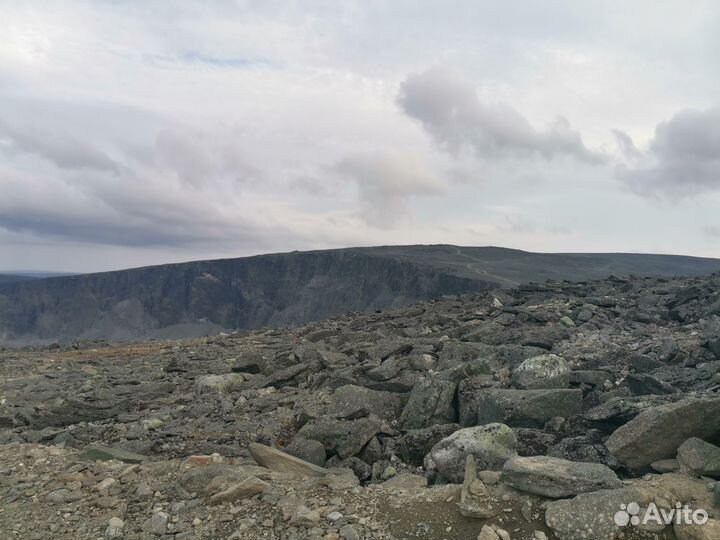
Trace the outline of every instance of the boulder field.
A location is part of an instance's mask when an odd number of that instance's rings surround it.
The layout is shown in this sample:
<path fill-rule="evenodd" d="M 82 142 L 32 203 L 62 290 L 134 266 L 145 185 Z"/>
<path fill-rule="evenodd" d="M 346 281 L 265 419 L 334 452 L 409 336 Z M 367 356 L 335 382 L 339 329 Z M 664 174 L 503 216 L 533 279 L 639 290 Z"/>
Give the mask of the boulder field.
<path fill-rule="evenodd" d="M 584 283 L 552 282 L 443 298 L 388 312 L 355 313 L 299 327 L 218 334 L 209 338 L 114 345 L 94 342 L 0 350 L 0 537 L 28 540 L 52 539 L 324 539 L 614 540 L 618 539 L 717 540 L 720 520 L 720 275 L 703 278 L 614 278 Z M 661 524 L 643 519 L 653 512 L 674 517 Z M 701 525 L 684 519 L 701 511 L 706 519 Z"/>

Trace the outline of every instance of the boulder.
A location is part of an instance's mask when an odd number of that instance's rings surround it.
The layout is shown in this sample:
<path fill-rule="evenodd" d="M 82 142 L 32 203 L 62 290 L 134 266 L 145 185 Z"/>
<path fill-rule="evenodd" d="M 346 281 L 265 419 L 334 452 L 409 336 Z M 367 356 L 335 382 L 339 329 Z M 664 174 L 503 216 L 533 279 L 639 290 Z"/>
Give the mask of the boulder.
<path fill-rule="evenodd" d="M 676 536 L 678 540 L 716 540 L 720 539 L 720 520 L 714 519 L 709 519 L 705 524 L 675 524 L 673 528 Z"/>
<path fill-rule="evenodd" d="M 587 411 L 583 414 L 584 418 L 600 429 L 606 432 L 611 432 L 634 418 L 644 411 L 653 407 L 670 403 L 679 400 L 673 396 L 662 396 L 648 395 L 646 396 L 615 396 L 611 397 L 599 405 Z"/>
<path fill-rule="evenodd" d="M 397 450 L 400 457 L 406 462 L 413 465 L 418 466 L 422 465 L 425 457 L 436 443 L 452 434 L 461 427 L 457 424 L 439 424 L 426 428 L 408 430 L 405 434 L 401 436 L 397 444 Z"/>
<path fill-rule="evenodd" d="M 717 478 L 720 477 L 720 448 L 714 445 L 694 437 L 687 440 L 678 448 L 677 455 L 677 459 L 680 466 L 691 471 L 695 474 Z"/>
<path fill-rule="evenodd" d="M 341 459 L 357 455 L 369 441 L 377 434 L 385 430 L 383 422 L 377 417 L 372 415 L 367 417 L 351 420 L 340 420 L 329 418 L 321 418 L 313 420 L 304 425 L 298 432 L 298 436 L 318 441 L 322 443 L 329 454 L 337 454 Z"/>
<path fill-rule="evenodd" d="M 546 354 L 526 359 L 514 370 L 512 377 L 512 382 L 517 388 L 526 389 L 561 388 L 567 388 L 570 381 L 570 369 L 568 364 L 562 357 L 552 354 Z"/>
<path fill-rule="evenodd" d="M 645 373 L 634 374 L 630 373 L 625 379 L 624 383 L 631 391 L 634 396 L 673 394 L 679 392 L 676 388 L 664 382 L 649 374 Z"/>
<path fill-rule="evenodd" d="M 571 385 L 576 385 L 585 384 L 594 387 L 602 387 L 607 382 L 612 382 L 612 376 L 608 371 L 594 370 L 578 370 L 569 372 L 569 381 Z"/>
<path fill-rule="evenodd" d="M 324 445 L 318 441 L 296 437 L 283 449 L 287 454 L 321 467 L 325 466 L 326 460 L 326 454 Z"/>
<path fill-rule="evenodd" d="M 504 424 L 495 423 L 482 426 L 461 429 L 434 445 L 425 459 L 425 466 L 426 470 L 437 472 L 444 478 L 453 483 L 462 483 L 464 476 L 466 459 L 468 455 L 474 456 L 477 466 L 484 470 L 499 470 L 509 458 L 516 456 L 516 437 L 512 430 Z"/>
<path fill-rule="evenodd" d="M 400 420 L 401 426 L 405 429 L 414 429 L 425 428 L 437 424 L 453 423 L 456 419 L 456 412 L 454 406 L 455 393 L 457 385 L 453 381 L 427 378 L 420 381 L 411 391 L 408 402 L 403 411 Z"/>
<path fill-rule="evenodd" d="M 615 524 L 614 516 L 621 510 L 621 506 L 634 502 L 641 504 L 645 502 L 638 490 L 631 488 L 620 488 L 622 489 L 604 490 L 581 494 L 571 499 L 558 500 L 547 505 L 545 516 L 546 525 L 555 533 L 558 540 L 615 540 L 625 533 L 625 529 Z"/>
<path fill-rule="evenodd" d="M 717 420 L 720 415 L 720 399 L 687 398 L 677 402 L 648 409 L 612 433 L 606 442 L 606 446 L 619 461 L 630 468 L 641 468 L 659 460 L 674 457 L 681 444 L 691 437 L 712 440 L 720 435 L 720 424 Z"/>
<path fill-rule="evenodd" d="M 476 423 L 480 425 L 497 422 L 501 422 L 514 427 L 543 427 L 545 423 L 552 418 L 559 417 L 567 418 L 579 414 L 582 408 L 582 389 L 542 389 L 528 390 L 506 389 L 486 389 L 479 392 L 477 398 Z"/>
<path fill-rule="evenodd" d="M 680 465 L 676 459 L 665 459 L 663 460 L 659 460 L 654 462 L 650 465 L 653 470 L 660 473 L 665 473 L 676 472 L 680 470 Z"/>
<path fill-rule="evenodd" d="M 548 448 L 546 454 L 553 457 L 556 457 L 578 462 L 599 463 L 607 466 L 611 468 L 616 468 L 620 465 L 610 453 L 602 442 L 602 433 L 596 430 L 588 430 L 585 435 L 565 438 Z"/>
<path fill-rule="evenodd" d="M 256 350 L 251 350 L 249 351 L 245 351 L 236 361 L 231 370 L 236 373 L 241 373 L 258 374 L 262 372 L 264 361 L 261 353 Z"/>
<path fill-rule="evenodd" d="M 492 376 L 480 375 L 467 378 L 463 380 L 459 383 L 457 391 L 458 413 L 458 421 L 462 426 L 467 427 L 477 425 L 477 415 L 478 405 L 482 397 L 484 391 L 493 386 L 495 382 Z"/>
<path fill-rule="evenodd" d="M 231 374 L 213 375 L 206 375 L 197 378 L 193 386 L 193 392 L 197 398 L 205 398 L 211 396 L 223 396 L 241 389 L 246 380 L 242 374 L 238 373 L 229 373 Z"/>
<path fill-rule="evenodd" d="M 388 420 L 396 419 L 399 415 L 403 405 L 400 396 L 395 393 L 375 390 L 355 385 L 345 385 L 336 389 L 331 398 L 328 413 L 339 418 L 356 419 L 373 414 L 381 418 Z"/>
<path fill-rule="evenodd" d="M 603 489 L 614 489 L 622 487 L 622 483 L 611 469 L 601 464 L 575 462 L 548 456 L 536 456 L 532 457 L 514 457 L 505 462 L 502 473 L 502 481 L 518 490 L 551 498 L 560 498 Z"/>
<path fill-rule="evenodd" d="M 316 477 L 322 477 L 329 473 L 323 468 L 303 460 L 271 447 L 257 443 L 251 443 L 248 448 L 253 459 L 260 465 L 274 471 L 294 474 L 299 476 Z"/>

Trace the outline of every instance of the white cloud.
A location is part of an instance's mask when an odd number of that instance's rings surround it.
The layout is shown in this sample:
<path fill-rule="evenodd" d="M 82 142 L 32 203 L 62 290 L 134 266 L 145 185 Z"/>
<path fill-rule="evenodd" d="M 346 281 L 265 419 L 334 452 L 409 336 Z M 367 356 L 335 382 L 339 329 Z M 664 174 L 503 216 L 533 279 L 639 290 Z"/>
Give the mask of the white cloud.
<path fill-rule="evenodd" d="M 431 2 L 377 1 L 290 3 L 271 0 L 206 3 L 89 2 L 7 3 L 0 4 L 0 259 L 6 268 L 57 267 L 58 252 L 66 253 L 65 270 L 86 270 L 212 256 L 234 256 L 281 250 L 411 242 L 484 243 L 543 250 L 650 249 L 720 255 L 710 236 L 695 233 L 716 227 L 714 158 L 698 153 L 709 144 L 720 73 L 713 56 L 720 47 L 717 3 L 702 1 L 689 10 L 684 2 L 618 4 L 612 10 L 593 2 L 562 1 L 539 5 L 458 1 L 450 7 Z M 672 207 L 678 222 L 693 224 L 660 235 L 668 208 L 623 190 L 605 156 L 612 155 L 626 167 L 623 178 L 642 193 L 704 193 L 703 198 L 684 198 Z M 679 115 L 655 133 L 656 122 L 688 107 L 707 111 L 697 118 Z M 451 65 L 455 72 L 428 68 Z"/>

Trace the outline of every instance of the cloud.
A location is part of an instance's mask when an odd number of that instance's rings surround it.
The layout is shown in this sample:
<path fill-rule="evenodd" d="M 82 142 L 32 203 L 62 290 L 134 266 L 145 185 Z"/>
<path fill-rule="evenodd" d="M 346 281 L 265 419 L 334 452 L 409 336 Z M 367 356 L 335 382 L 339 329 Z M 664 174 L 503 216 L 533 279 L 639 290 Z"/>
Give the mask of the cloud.
<path fill-rule="evenodd" d="M 621 155 L 626 159 L 631 160 L 640 157 L 640 153 L 631 137 L 624 131 L 618 129 L 614 129 L 611 131 L 614 136 Z"/>
<path fill-rule="evenodd" d="M 88 143 L 82 142 L 71 135 L 59 129 L 52 132 L 42 131 L 31 126 L 20 127 L 0 122 L 0 142 L 5 140 L 10 149 L 15 152 L 35 155 L 47 160 L 64 169 L 91 169 L 103 171 L 118 171 L 118 165 L 102 151 Z"/>
<path fill-rule="evenodd" d="M 720 190 L 720 107 L 702 111 L 686 109 L 676 114 L 669 120 L 658 124 L 647 151 L 639 156 L 635 163 L 617 168 L 616 175 L 635 192 L 646 196 L 684 197 Z"/>
<path fill-rule="evenodd" d="M 480 101 L 475 86 L 452 70 L 438 67 L 407 77 L 402 84 L 397 99 L 398 104 L 407 115 L 419 121 L 438 143 L 451 152 L 456 152 L 468 144 L 479 156 L 541 156 L 547 159 L 563 156 L 569 156 L 585 162 L 596 163 L 602 161 L 602 157 L 585 146 L 579 133 L 572 129 L 566 118 L 560 117 L 544 130 L 537 130 L 519 112 L 507 105 L 486 104 Z"/>
<path fill-rule="evenodd" d="M 368 223 L 386 226 L 394 222 L 397 217 L 405 212 L 405 201 L 412 197 L 437 195 L 443 192 L 445 188 L 444 183 L 428 172 L 428 168 L 421 163 L 417 157 L 394 151 L 381 151 L 376 153 L 357 155 L 345 158 L 336 164 L 335 170 L 355 182 L 361 199 L 365 204 L 365 210 L 368 214 Z"/>

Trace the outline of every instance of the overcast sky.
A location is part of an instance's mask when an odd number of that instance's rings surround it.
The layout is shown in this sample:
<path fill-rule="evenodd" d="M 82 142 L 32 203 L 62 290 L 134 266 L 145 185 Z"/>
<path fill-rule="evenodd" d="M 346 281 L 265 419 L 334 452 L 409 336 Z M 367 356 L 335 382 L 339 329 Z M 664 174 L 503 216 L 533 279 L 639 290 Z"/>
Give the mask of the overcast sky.
<path fill-rule="evenodd" d="M 185 260 L 359 245 L 434 243 L 505 246 L 537 251 L 613 251 L 673 253 L 720 257 L 720 4 L 715 1 L 423 1 L 385 0 L 161 2 L 136 1 L 0 2 L 0 269 L 92 271 Z"/>

